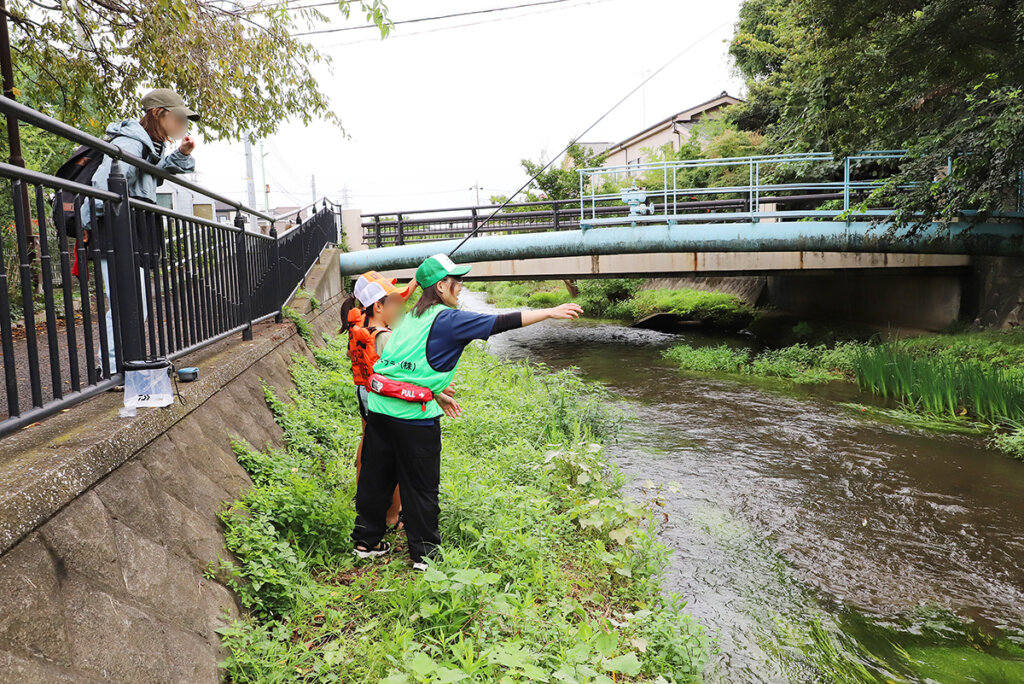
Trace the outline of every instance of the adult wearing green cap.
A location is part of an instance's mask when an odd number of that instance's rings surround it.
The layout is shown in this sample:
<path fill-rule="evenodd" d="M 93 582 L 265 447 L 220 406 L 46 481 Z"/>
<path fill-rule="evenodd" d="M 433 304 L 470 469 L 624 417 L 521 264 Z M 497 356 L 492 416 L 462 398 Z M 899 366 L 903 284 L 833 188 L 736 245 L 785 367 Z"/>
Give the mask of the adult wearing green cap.
<path fill-rule="evenodd" d="M 576 303 L 545 309 L 491 315 L 457 310 L 462 278 L 471 268 L 453 263 L 447 255 L 436 255 L 425 260 L 416 271 L 416 280 L 424 290 L 415 307 L 393 333 L 379 361 L 375 365 L 367 404 L 368 414 L 363 449 L 363 464 L 357 487 L 357 517 L 352 535 L 356 555 L 363 558 L 385 555 L 391 546 L 382 539 L 386 531 L 385 513 L 396 484 L 401 487 L 407 539 L 414 569 L 425 570 L 426 562 L 441 542 L 438 523 L 441 442 L 440 415 L 459 416 L 462 409 L 448 392 L 462 352 L 470 342 L 549 319 L 574 319 L 583 311 Z"/>

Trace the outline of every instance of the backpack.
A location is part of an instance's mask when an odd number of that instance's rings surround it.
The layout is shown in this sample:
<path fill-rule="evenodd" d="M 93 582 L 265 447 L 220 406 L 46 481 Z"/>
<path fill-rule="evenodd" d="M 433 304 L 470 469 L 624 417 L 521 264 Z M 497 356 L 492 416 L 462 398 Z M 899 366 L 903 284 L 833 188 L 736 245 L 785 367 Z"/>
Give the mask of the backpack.
<path fill-rule="evenodd" d="M 104 153 L 84 145 L 77 148 L 68 160 L 64 162 L 55 174 L 56 177 L 91 187 L 93 177 L 103 161 Z M 62 215 L 66 235 L 70 238 L 77 238 L 79 231 L 88 227 L 81 225 L 81 217 L 75 206 L 75 195 L 59 191 L 55 195 L 52 205 L 54 225 L 59 226 L 58 216 Z M 144 146 L 143 160 L 153 164 L 158 164 L 161 159 Z M 111 138 L 105 138 L 109 143 Z"/>

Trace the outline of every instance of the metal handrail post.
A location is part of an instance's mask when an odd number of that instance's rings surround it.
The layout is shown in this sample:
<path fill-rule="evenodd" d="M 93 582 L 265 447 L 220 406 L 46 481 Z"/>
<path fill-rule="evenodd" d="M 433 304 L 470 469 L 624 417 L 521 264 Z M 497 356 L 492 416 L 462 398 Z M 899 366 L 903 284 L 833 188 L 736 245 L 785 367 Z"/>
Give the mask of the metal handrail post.
<path fill-rule="evenodd" d="M 850 206 L 850 157 L 848 156 L 844 158 L 844 170 L 843 193 L 843 208 L 844 212 L 849 210 Z"/>
<path fill-rule="evenodd" d="M 239 301 L 242 322 L 245 326 L 242 339 L 246 341 L 253 340 L 251 306 L 251 295 L 249 285 L 245 220 L 239 211 L 235 219 L 235 227 L 240 229 L 236 234 L 236 261 Z"/>
<path fill-rule="evenodd" d="M 107 184 L 108 190 L 120 196 L 120 201 L 106 203 L 105 212 L 110 212 L 111 243 L 116 264 L 108 264 L 108 273 L 114 272 L 117 289 L 117 297 L 111 297 L 111 306 L 117 306 L 117 320 L 119 324 L 115 330 L 115 340 L 111 342 L 120 352 L 117 360 L 120 365 L 117 372 L 123 372 L 126 363 L 144 360 L 144 351 L 142 338 L 139 293 L 140 289 L 139 274 L 135 264 L 135 234 L 126 178 L 122 172 L 120 164 L 115 158 L 112 162 Z"/>
<path fill-rule="evenodd" d="M 759 211 L 760 195 L 760 161 L 755 162 L 754 183 L 754 198 L 752 206 L 752 210 L 755 215 Z"/>
<path fill-rule="evenodd" d="M 277 311 L 275 317 L 275 323 L 279 324 L 283 322 L 283 317 L 282 312 L 284 304 L 282 300 L 281 281 L 280 242 L 279 240 L 276 227 L 272 224 L 268 235 L 273 239 L 271 248 L 272 268 L 272 283 L 273 301 L 277 307 Z"/>
<path fill-rule="evenodd" d="M 579 172 L 580 184 L 580 190 L 579 194 L 580 200 L 580 224 L 582 225 L 585 217 L 584 202 L 584 173 L 581 169 Z"/>

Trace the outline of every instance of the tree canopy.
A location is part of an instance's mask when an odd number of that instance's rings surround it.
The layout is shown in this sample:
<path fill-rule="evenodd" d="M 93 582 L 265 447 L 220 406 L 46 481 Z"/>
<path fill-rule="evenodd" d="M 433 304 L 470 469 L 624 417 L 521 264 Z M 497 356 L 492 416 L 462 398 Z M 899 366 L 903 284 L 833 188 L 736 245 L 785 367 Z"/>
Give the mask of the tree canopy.
<path fill-rule="evenodd" d="M 174 87 L 203 118 L 198 127 L 208 138 L 238 138 L 250 129 L 258 138 L 273 134 L 282 121 L 290 117 L 306 123 L 320 118 L 341 126 L 341 121 L 311 70 L 316 65 L 330 65 L 330 58 L 294 34 L 329 22 L 320 4 L 294 5 L 278 0 L 260 0 L 250 4 L 211 0 L 8 0 L 16 86 L 22 99 L 69 124 L 97 131 L 109 120 L 139 116 L 138 96 L 151 87 Z M 358 10 L 386 36 L 390 25 L 383 0 L 338 0 L 337 6 L 345 17 Z"/>
<path fill-rule="evenodd" d="M 1001 0 L 845 0 L 745 0 L 730 51 L 748 86 L 748 99 L 729 113 L 743 129 L 764 131 L 771 150 L 830 150 L 838 156 L 864 149 L 895 148 L 909 150 L 908 160 L 888 190 L 906 181 L 938 181 L 891 193 L 892 200 L 908 219 L 916 212 L 941 219 L 953 219 L 965 207 L 991 211 L 1013 206 L 1024 155 L 1024 2 Z M 953 173 L 946 178 L 942 171 L 952 157 Z"/>

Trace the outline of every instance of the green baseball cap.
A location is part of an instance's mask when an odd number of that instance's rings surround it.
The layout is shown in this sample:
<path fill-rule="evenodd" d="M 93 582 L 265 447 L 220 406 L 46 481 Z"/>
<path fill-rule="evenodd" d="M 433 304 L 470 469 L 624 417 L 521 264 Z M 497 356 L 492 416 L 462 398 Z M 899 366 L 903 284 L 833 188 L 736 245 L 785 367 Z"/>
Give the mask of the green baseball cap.
<path fill-rule="evenodd" d="M 167 88 L 158 88 L 149 92 L 143 96 L 141 102 L 144 110 L 148 110 L 156 108 L 162 108 L 167 110 L 184 116 L 188 119 L 194 121 L 198 121 L 200 117 L 197 113 L 186 106 L 182 97 L 174 90 Z"/>
<path fill-rule="evenodd" d="M 439 254 L 428 258 L 416 269 L 416 281 L 423 288 L 429 287 L 439 282 L 448 276 L 460 277 L 469 272 L 472 267 L 465 265 L 457 265 L 446 254 Z"/>

